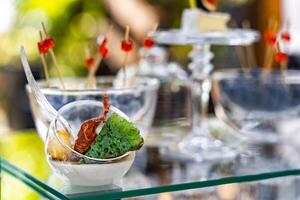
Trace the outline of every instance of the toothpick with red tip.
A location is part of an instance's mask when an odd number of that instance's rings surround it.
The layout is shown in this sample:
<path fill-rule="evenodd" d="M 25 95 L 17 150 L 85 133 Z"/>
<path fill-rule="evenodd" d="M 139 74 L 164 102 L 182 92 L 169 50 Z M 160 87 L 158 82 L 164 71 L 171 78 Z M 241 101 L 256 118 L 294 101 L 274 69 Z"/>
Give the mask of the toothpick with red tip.
<path fill-rule="evenodd" d="M 53 39 L 48 35 L 47 31 L 43 22 L 40 24 L 42 24 L 42 28 L 44 33 L 46 37 L 43 42 L 45 46 L 50 53 L 50 55 L 54 64 L 57 74 L 58 77 L 62 87 L 65 91 L 65 88 L 66 90 L 65 85 L 63 81 L 61 71 L 54 53 L 53 49 L 55 45 L 55 43 Z"/>
<path fill-rule="evenodd" d="M 43 38 L 42 33 L 43 32 L 39 31 L 40 39 L 41 40 L 37 43 L 40 56 L 42 61 L 43 69 L 45 76 L 46 82 L 48 87 L 50 86 L 49 77 L 48 67 L 47 63 L 45 59 L 45 55 L 48 51 L 48 49 L 45 44 Z"/>
<path fill-rule="evenodd" d="M 127 79 L 126 76 L 127 76 L 126 73 L 127 61 L 129 52 L 133 50 L 133 41 L 129 39 L 130 30 L 129 26 L 126 26 L 126 30 L 124 39 L 121 42 L 121 49 L 125 54 L 124 53 L 123 68 L 123 75 L 124 73 L 123 85 L 126 86 Z"/>
<path fill-rule="evenodd" d="M 88 46 L 85 50 L 86 57 L 85 62 L 85 64 L 86 68 L 90 70 L 94 63 L 94 59 L 90 54 L 90 53 Z"/>
<path fill-rule="evenodd" d="M 276 44 L 277 38 L 275 37 L 277 37 L 275 32 L 271 30 L 267 30 L 264 35 L 264 38 L 267 45 L 272 46 Z"/>
<path fill-rule="evenodd" d="M 152 48 L 153 47 L 155 43 L 153 39 L 149 37 L 146 37 L 143 42 L 143 46 L 148 49 Z M 153 28 L 152 33 L 155 33 L 158 27 L 158 23 L 157 22 Z"/>
<path fill-rule="evenodd" d="M 95 86 L 95 76 L 98 69 L 103 59 L 107 57 L 109 52 L 109 50 L 107 46 L 108 42 L 107 36 L 108 36 L 113 27 L 114 26 L 110 25 L 108 31 L 103 36 L 102 40 L 101 40 L 99 45 L 97 55 L 96 53 L 95 59 L 91 67 L 90 68 L 87 80 L 85 85 L 87 86 L 85 87 L 91 87 Z"/>
<path fill-rule="evenodd" d="M 275 55 L 275 61 L 279 63 L 280 65 L 281 71 L 283 72 L 287 69 L 287 65 L 288 55 L 287 53 L 281 51 L 280 46 L 280 45 L 278 42 L 276 45 L 276 51 L 277 51 Z"/>
<path fill-rule="evenodd" d="M 265 75 L 269 73 L 271 71 L 273 63 L 274 49 L 275 46 L 277 42 L 277 34 L 276 34 L 278 26 L 278 22 L 275 20 L 273 20 L 269 22 L 269 25 L 267 30 L 265 33 L 265 37 L 264 37 L 266 44 L 266 48 L 264 62 L 264 66 L 263 64 L 264 69 L 264 73 Z"/>
<path fill-rule="evenodd" d="M 289 33 L 288 32 L 285 32 L 281 33 L 281 40 L 285 42 L 290 42 L 291 38 Z"/>
<path fill-rule="evenodd" d="M 280 36 L 281 40 L 286 43 L 290 43 L 291 39 L 290 32 L 289 33 L 290 25 L 289 21 L 286 21 L 284 29 L 281 33 Z"/>

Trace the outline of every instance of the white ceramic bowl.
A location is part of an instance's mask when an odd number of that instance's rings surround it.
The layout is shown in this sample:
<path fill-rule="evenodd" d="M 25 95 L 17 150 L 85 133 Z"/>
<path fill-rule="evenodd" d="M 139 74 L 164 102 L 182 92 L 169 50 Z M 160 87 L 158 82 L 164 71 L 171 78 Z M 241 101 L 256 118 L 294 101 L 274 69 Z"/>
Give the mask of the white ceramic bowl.
<path fill-rule="evenodd" d="M 131 152 L 128 156 L 123 159 L 111 163 L 91 164 L 73 164 L 69 162 L 55 161 L 48 157 L 48 162 L 50 166 L 57 176 L 58 175 L 62 179 L 72 185 L 89 186 L 94 186 L 107 185 L 119 182 L 126 173 L 130 168 L 134 160 L 135 152 Z"/>

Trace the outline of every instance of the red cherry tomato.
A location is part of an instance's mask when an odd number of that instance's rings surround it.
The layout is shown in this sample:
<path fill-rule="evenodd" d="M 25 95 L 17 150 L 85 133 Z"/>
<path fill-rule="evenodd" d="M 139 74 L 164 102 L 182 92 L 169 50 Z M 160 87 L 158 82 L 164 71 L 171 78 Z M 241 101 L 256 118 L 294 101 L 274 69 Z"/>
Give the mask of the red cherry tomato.
<path fill-rule="evenodd" d="M 85 60 L 85 64 L 87 68 L 91 68 L 94 63 L 94 59 L 91 57 L 90 57 Z"/>
<path fill-rule="evenodd" d="M 276 37 L 276 33 L 272 31 L 267 31 L 264 36 L 264 38 L 267 44 L 270 45 L 275 45 L 277 40 Z"/>
<path fill-rule="evenodd" d="M 99 51 L 100 55 L 104 58 L 107 57 L 107 56 L 109 52 L 108 48 L 105 46 L 99 46 Z"/>
<path fill-rule="evenodd" d="M 48 37 L 43 41 L 45 45 L 45 46 L 49 49 L 54 47 L 55 45 L 55 43 L 53 39 L 49 37 Z"/>
<path fill-rule="evenodd" d="M 132 40 L 127 40 L 129 41 L 123 40 L 122 39 L 121 45 L 121 49 L 125 52 L 130 52 L 133 48 L 133 44 Z"/>
<path fill-rule="evenodd" d="M 107 47 L 107 39 L 108 38 L 104 37 L 101 43 L 100 43 L 98 51 L 99 53 L 103 58 L 107 57 L 109 51 Z"/>
<path fill-rule="evenodd" d="M 144 41 L 144 47 L 147 48 L 152 48 L 154 44 L 154 41 L 150 38 L 146 38 Z"/>
<path fill-rule="evenodd" d="M 283 32 L 281 35 L 281 39 L 286 42 L 290 42 L 291 38 L 289 33 L 287 32 Z"/>
<path fill-rule="evenodd" d="M 281 52 L 277 52 L 275 56 L 275 60 L 280 63 L 286 61 L 288 59 L 288 55 L 285 53 Z"/>
<path fill-rule="evenodd" d="M 48 49 L 45 45 L 43 41 L 37 43 L 39 52 L 40 54 L 44 54 L 47 53 Z"/>

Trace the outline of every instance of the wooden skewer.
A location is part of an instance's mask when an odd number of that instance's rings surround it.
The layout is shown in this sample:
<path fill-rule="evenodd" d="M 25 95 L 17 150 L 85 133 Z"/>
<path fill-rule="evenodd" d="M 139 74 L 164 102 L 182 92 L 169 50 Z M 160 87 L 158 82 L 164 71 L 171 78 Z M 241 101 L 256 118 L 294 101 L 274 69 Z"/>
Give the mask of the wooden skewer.
<path fill-rule="evenodd" d="M 48 67 L 47 63 L 45 59 L 45 55 L 42 53 L 40 53 L 40 56 L 42 61 L 43 69 L 47 85 L 48 88 L 50 86 L 49 77 Z M 43 40 L 42 32 L 40 30 L 39 32 L 40 38 L 40 42 L 44 41 Z"/>
<path fill-rule="evenodd" d="M 246 48 L 246 54 L 248 66 L 249 69 L 252 69 L 253 67 L 257 67 L 257 62 L 255 54 L 254 46 L 252 45 L 248 45 L 244 48 Z M 244 29 L 250 29 L 251 27 L 250 22 L 248 20 L 244 20 L 246 21 L 243 21 L 242 25 Z"/>
<path fill-rule="evenodd" d="M 91 56 L 90 51 L 88 47 L 86 47 L 85 50 L 85 54 L 86 58 L 89 58 Z"/>
<path fill-rule="evenodd" d="M 243 47 L 241 46 L 235 46 L 235 50 L 240 64 L 242 69 L 244 70 L 247 69 L 247 58 Z M 234 27 L 238 27 L 237 23 L 238 22 L 234 21 L 232 22 Z"/>
<path fill-rule="evenodd" d="M 274 52 L 273 46 L 266 44 L 266 49 L 264 61 L 264 65 L 263 68 L 264 66 L 263 74 L 265 75 L 269 73 L 272 69 L 273 62 Z M 278 22 L 275 20 L 274 20 L 270 22 L 269 27 L 270 27 L 269 30 L 276 32 L 278 27 L 276 26 L 278 26 Z"/>
<path fill-rule="evenodd" d="M 125 52 L 123 63 L 123 76 L 124 74 L 123 83 L 124 87 L 126 86 L 127 78 L 126 69 L 127 67 L 128 53 L 129 52 Z M 125 41 L 129 41 L 129 39 L 130 29 L 128 25 L 126 26 L 126 30 L 124 39 Z"/>
<path fill-rule="evenodd" d="M 160 23 L 156 22 L 153 27 L 152 32 L 155 33 L 157 31 L 159 24 Z"/>
<path fill-rule="evenodd" d="M 242 69 L 246 69 L 248 68 L 247 65 L 247 60 L 245 52 L 243 47 L 241 46 L 236 46 L 235 48 L 239 61 L 241 65 Z"/>
<path fill-rule="evenodd" d="M 98 69 L 103 59 L 102 55 L 101 57 L 99 53 L 100 52 L 97 52 L 95 57 L 95 61 L 91 68 L 90 68 L 87 80 L 85 85 L 87 86 L 85 87 L 94 86 L 95 86 L 95 76 Z M 110 25 L 108 30 L 104 36 L 104 40 L 109 35 L 113 28 L 113 25 Z"/>
<path fill-rule="evenodd" d="M 288 68 L 288 62 L 287 60 L 285 61 L 280 63 L 281 71 L 283 72 L 287 70 Z M 287 20 L 286 19 L 285 28 L 288 34 L 289 33 L 290 35 L 290 22 L 291 21 Z M 276 46 L 278 51 L 281 52 L 280 47 L 278 42 L 277 46 Z M 289 52 L 289 48 L 288 47 L 286 51 Z"/>
<path fill-rule="evenodd" d="M 62 74 L 56 58 L 54 52 L 52 48 L 50 48 L 49 51 L 50 55 L 55 67 L 59 80 L 64 91 L 66 88 L 62 78 Z M 41 22 L 42 26 L 45 36 L 48 37 L 48 35 L 47 31 L 43 22 L 42 23 Z"/>
<path fill-rule="evenodd" d="M 281 72 L 285 72 L 287 69 L 287 61 L 282 61 L 284 62 L 280 62 L 280 66 Z M 276 46 L 276 48 L 277 52 L 281 52 L 280 45 L 277 41 Z"/>
<path fill-rule="evenodd" d="M 191 9 L 195 9 L 197 7 L 196 4 L 196 0 L 189 0 L 189 4 Z"/>

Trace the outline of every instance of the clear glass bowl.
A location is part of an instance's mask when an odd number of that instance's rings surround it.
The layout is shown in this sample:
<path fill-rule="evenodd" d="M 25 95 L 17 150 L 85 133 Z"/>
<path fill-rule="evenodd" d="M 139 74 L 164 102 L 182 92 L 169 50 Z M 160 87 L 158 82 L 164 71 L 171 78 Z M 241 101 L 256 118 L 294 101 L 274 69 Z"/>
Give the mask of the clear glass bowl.
<path fill-rule="evenodd" d="M 92 100 L 81 100 L 69 103 L 64 106 L 58 111 L 58 115 L 51 123 L 48 130 L 45 147 L 47 160 L 52 169 L 59 177 L 73 185 L 83 185 L 90 186 L 112 184 L 119 181 L 129 169 L 134 161 L 135 153 L 133 152 L 128 152 L 116 158 L 104 159 L 92 158 L 78 152 L 73 149 L 79 131 L 82 124 L 87 120 L 98 117 L 100 116 L 103 110 L 103 105 L 101 102 Z M 124 113 L 112 106 L 111 105 L 107 118 L 114 112 L 128 120 L 128 118 Z M 60 115 L 70 124 L 70 132 L 64 131 L 66 129 L 59 119 Z M 102 123 L 97 129 L 99 133 L 103 125 Z"/>
<path fill-rule="evenodd" d="M 57 88 L 59 81 L 55 79 L 50 80 L 52 88 L 46 87 L 46 81 L 39 81 L 38 83 L 43 93 L 54 108 L 58 110 L 68 103 L 79 100 L 91 100 L 102 101 L 102 98 L 105 93 L 109 95 L 109 99 L 111 104 L 126 114 L 136 125 L 140 129 L 143 136 L 146 136 L 152 124 L 155 108 L 156 107 L 157 91 L 159 86 L 159 82 L 157 79 L 145 77 L 140 77 L 136 79 L 136 86 L 128 88 L 118 88 L 114 87 L 114 77 L 97 77 L 96 81 L 97 85 L 96 89 L 84 89 L 85 78 L 65 78 L 64 80 L 67 90 L 63 91 Z M 30 100 L 31 108 L 37 130 L 41 138 L 45 141 L 47 130 L 53 117 L 39 106 L 31 92 L 29 87 L 27 84 L 26 89 Z"/>
<path fill-rule="evenodd" d="M 279 71 L 273 71 L 266 74 L 257 69 L 249 71 L 244 71 L 237 69 L 215 71 L 212 77 L 212 93 L 217 117 L 242 133 L 246 136 L 248 141 L 264 143 L 272 143 L 283 142 L 283 139 L 289 130 L 294 130 L 289 128 L 300 122 L 300 72 L 289 70 L 283 72 Z"/>

